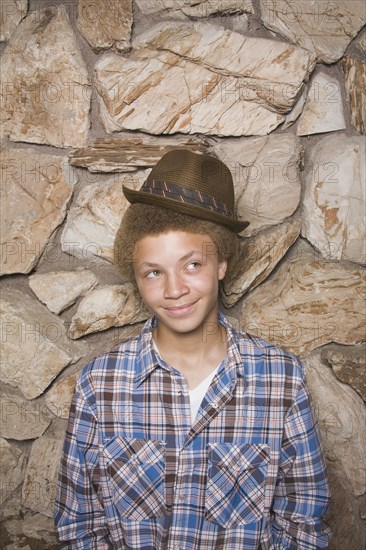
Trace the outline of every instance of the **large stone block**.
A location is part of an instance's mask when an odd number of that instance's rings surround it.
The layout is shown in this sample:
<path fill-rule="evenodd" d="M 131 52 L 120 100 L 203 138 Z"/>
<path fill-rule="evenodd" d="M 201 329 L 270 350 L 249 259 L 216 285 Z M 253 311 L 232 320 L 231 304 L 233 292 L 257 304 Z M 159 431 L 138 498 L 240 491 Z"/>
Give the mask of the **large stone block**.
<path fill-rule="evenodd" d="M 2 82 L 0 99 L 2 103 L 1 128 L 1 136 L 9 136 L 11 140 L 51 145 L 57 147 L 81 147 L 85 145 L 89 126 L 89 114 L 91 93 L 87 70 L 64 8 L 51 7 L 44 10 L 37 10 L 24 19 L 17 28 L 3 53 L 0 73 Z"/>

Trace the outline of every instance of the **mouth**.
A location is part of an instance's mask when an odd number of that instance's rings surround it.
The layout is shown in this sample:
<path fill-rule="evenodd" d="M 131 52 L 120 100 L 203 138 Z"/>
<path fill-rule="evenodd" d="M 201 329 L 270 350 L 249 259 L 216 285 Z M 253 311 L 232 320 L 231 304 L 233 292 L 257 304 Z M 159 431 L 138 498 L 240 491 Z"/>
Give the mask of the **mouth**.
<path fill-rule="evenodd" d="M 194 301 L 194 302 L 177 306 L 173 306 L 164 308 L 164 309 L 168 314 L 169 315 L 176 317 L 181 317 L 186 315 L 190 313 L 194 308 L 198 300 Z"/>

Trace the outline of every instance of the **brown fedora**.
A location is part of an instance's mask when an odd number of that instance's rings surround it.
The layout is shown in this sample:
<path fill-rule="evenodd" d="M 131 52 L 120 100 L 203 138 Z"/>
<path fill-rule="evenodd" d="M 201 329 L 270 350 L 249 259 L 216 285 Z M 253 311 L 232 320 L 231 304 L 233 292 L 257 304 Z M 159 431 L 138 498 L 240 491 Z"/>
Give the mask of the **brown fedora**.
<path fill-rule="evenodd" d="M 147 179 L 139 191 L 123 186 L 124 195 L 130 203 L 139 202 L 149 204 L 168 209 L 181 212 L 194 217 L 210 221 L 224 226 L 234 231 L 239 232 L 249 225 L 249 222 L 238 220 L 235 214 L 234 195 L 234 190 L 231 172 L 223 162 L 218 159 L 205 154 L 194 153 L 189 150 L 172 150 L 165 154 L 152 169 Z"/>

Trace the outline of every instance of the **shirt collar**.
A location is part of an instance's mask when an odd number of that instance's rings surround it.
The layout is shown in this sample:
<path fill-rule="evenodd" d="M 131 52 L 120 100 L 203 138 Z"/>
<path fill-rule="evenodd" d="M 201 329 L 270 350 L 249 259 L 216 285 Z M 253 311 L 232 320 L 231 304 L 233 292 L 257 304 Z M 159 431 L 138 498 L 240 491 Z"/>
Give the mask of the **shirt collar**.
<path fill-rule="evenodd" d="M 136 370 L 136 386 L 142 384 L 149 375 L 158 367 L 164 368 L 171 371 L 171 367 L 164 361 L 154 349 L 152 339 L 152 333 L 157 323 L 157 318 L 153 315 L 145 324 L 141 332 L 139 339 Z M 243 363 L 239 349 L 239 336 L 234 327 L 223 313 L 219 312 L 218 319 L 226 331 L 228 347 L 226 367 L 228 372 L 235 377 L 235 374 L 243 376 L 244 372 Z"/>

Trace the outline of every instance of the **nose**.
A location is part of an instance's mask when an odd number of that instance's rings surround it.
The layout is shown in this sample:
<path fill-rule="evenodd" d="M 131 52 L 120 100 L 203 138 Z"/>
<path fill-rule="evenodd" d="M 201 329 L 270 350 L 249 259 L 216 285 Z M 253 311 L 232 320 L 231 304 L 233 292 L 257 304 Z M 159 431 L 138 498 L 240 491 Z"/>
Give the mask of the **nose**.
<path fill-rule="evenodd" d="M 175 273 L 166 275 L 164 293 L 164 298 L 176 299 L 188 293 L 189 292 L 189 288 L 187 285 L 179 275 Z"/>

